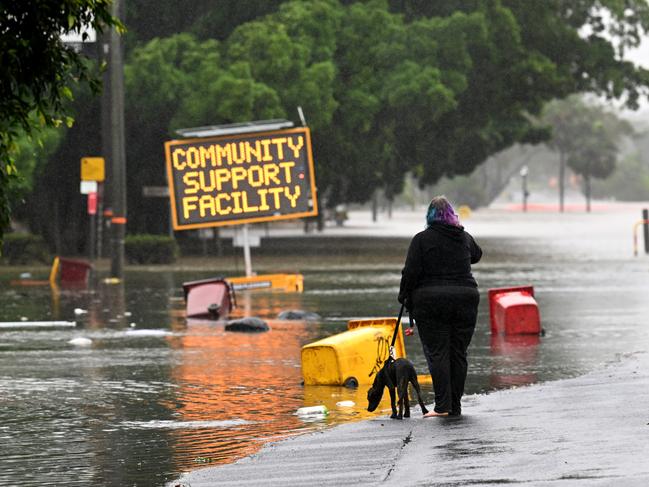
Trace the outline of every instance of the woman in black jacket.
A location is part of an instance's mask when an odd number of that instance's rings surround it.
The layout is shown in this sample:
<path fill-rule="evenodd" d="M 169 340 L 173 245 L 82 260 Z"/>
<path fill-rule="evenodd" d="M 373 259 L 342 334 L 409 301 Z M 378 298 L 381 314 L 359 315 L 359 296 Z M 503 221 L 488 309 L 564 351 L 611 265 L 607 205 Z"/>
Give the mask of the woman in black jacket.
<path fill-rule="evenodd" d="M 415 320 L 433 382 L 435 397 L 435 408 L 424 417 L 445 416 L 459 416 L 461 412 L 461 403 L 467 372 L 467 349 L 471 341 L 476 323 L 479 295 L 476 282 L 471 273 L 471 264 L 477 263 L 482 255 L 482 250 L 460 224 L 452 206 L 444 196 L 436 196 L 430 203 L 426 214 L 427 228 L 414 236 L 410 244 L 400 284 L 399 301 L 406 306 Z"/>

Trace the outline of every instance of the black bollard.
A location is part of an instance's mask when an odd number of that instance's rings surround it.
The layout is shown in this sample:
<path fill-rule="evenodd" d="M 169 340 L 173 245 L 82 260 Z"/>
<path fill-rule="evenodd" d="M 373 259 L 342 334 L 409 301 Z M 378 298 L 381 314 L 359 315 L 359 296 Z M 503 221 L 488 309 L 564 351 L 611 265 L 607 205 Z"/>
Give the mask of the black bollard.
<path fill-rule="evenodd" d="M 642 224 L 642 228 L 644 231 L 644 250 L 645 254 L 649 254 L 649 223 L 646 222 L 649 221 L 649 211 L 645 207 L 642 211 L 642 218 L 645 222 Z"/>

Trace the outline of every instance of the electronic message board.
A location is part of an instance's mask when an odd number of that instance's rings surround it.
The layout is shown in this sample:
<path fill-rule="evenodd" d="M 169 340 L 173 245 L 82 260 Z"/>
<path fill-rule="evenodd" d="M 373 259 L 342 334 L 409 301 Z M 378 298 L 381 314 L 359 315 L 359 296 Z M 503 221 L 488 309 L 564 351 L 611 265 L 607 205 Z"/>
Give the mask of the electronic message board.
<path fill-rule="evenodd" d="M 296 128 L 286 130 L 195 139 L 166 141 L 165 148 L 173 226 L 175 230 L 179 230 L 306 217 L 317 215 L 316 191 L 309 128 Z"/>

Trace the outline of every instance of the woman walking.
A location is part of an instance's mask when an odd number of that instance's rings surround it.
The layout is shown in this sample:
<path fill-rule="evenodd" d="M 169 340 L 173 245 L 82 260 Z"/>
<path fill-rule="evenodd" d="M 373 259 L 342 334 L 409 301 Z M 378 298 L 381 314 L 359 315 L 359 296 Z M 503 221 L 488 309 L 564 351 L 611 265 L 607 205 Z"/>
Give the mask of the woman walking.
<path fill-rule="evenodd" d="M 447 416 L 460 416 L 461 404 L 467 372 L 467 350 L 473 335 L 476 323 L 479 295 L 476 282 L 471 273 L 471 264 L 477 263 L 482 255 L 482 250 L 460 224 L 451 204 L 443 195 L 432 199 L 426 214 L 427 228 L 414 236 L 410 244 L 400 284 L 399 302 L 405 305 L 416 322 L 423 349 L 433 381 L 435 397 L 435 407 L 424 417 Z"/>

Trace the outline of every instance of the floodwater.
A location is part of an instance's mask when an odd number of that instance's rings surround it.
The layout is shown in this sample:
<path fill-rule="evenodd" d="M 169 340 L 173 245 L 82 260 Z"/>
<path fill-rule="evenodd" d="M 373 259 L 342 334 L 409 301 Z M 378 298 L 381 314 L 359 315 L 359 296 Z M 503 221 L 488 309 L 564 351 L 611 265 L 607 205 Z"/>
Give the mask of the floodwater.
<path fill-rule="evenodd" d="M 373 416 L 364 410 L 366 387 L 353 388 L 301 386 L 300 351 L 304 344 L 345 330 L 348 318 L 396 315 L 400 265 L 380 263 L 344 265 L 344 254 L 337 265 L 304 271 L 305 293 L 238 293 L 239 313 L 268 318 L 272 331 L 260 335 L 225 332 L 223 323 L 185 320 L 181 288 L 182 282 L 211 276 L 219 272 L 128 272 L 124 285 L 98 283 L 95 290 L 51 290 L 46 286 L 15 286 L 8 282 L 17 276 L 0 273 L 0 321 L 72 320 L 77 326 L 30 329 L 28 325 L 0 329 L 0 483 L 7 485 L 163 485 L 184 471 L 232 461 L 255 452 L 267 441 Z M 612 241 L 557 244 L 557 235 L 550 232 L 546 238 L 536 235 L 533 243 L 524 239 L 484 235 L 485 261 L 474 268 L 482 296 L 477 330 L 470 351 L 470 369 L 466 392 L 472 394 L 578 375 L 598 367 L 624 353 L 646 348 L 649 343 L 649 267 L 647 258 L 633 259 L 628 251 L 610 247 Z M 544 337 L 491 338 L 486 293 L 487 288 L 533 283 L 545 332 Z M 318 323 L 277 321 L 279 311 L 300 308 L 323 316 Z M 427 371 L 417 335 L 405 338 L 408 355 L 421 375 Z M 304 420 L 294 414 L 298 407 L 325 404 L 331 411 L 327 417 Z M 425 402 L 432 402 L 431 384 L 424 384 Z M 339 401 L 354 401 L 354 407 L 336 406 Z M 69 343 L 76 338 L 90 339 L 83 344 Z"/>

